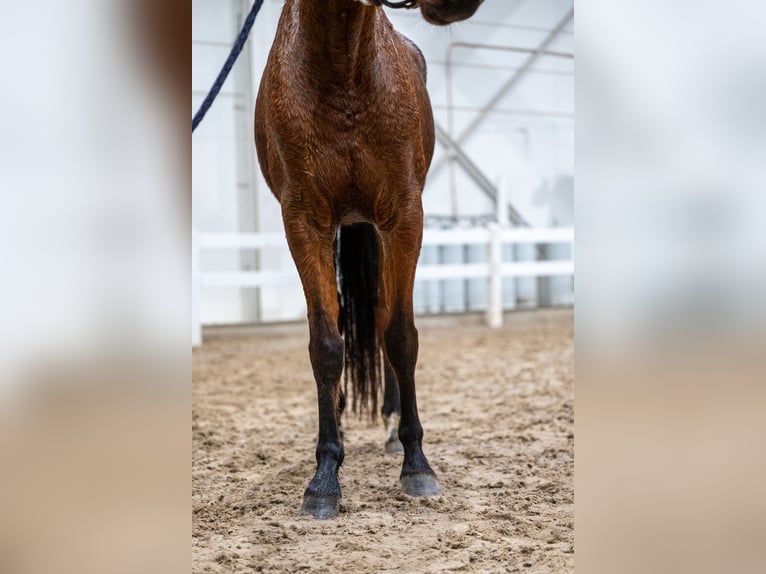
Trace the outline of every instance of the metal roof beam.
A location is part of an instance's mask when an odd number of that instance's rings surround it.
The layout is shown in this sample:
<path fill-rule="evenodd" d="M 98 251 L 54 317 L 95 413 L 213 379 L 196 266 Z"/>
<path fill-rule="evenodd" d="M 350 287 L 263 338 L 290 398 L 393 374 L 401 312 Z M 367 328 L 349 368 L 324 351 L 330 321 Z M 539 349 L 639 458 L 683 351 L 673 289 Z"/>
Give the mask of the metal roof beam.
<path fill-rule="evenodd" d="M 525 61 L 482 108 L 474 119 L 453 142 L 459 148 L 481 123 L 489 112 L 516 86 L 541 56 L 545 56 L 549 47 L 570 23 L 574 16 L 574 7 L 572 7 L 553 29 L 547 34 L 545 38 L 529 55 Z M 449 161 L 449 154 L 443 156 L 432 165 L 431 173 L 436 174 Z"/>
<path fill-rule="evenodd" d="M 498 195 L 498 188 L 471 159 L 459 145 L 451 138 L 446 130 L 439 124 L 435 122 L 436 137 L 440 144 L 446 148 L 448 152 L 483 192 L 496 202 Z M 529 226 L 528 222 L 521 215 L 512 205 L 508 204 L 508 212 L 510 221 L 514 224 L 520 226 Z"/>

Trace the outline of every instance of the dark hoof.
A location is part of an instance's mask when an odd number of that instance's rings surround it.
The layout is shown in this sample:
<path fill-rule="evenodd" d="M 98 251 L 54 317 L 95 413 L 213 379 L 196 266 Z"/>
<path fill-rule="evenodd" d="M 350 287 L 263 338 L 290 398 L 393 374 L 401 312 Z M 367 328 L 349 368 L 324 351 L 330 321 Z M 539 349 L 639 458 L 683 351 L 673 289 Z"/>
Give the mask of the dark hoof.
<path fill-rule="evenodd" d="M 401 477 L 400 482 L 404 493 L 410 496 L 416 497 L 429 496 L 440 496 L 442 493 L 437 480 L 435 476 L 428 474 L 416 474 Z"/>
<path fill-rule="evenodd" d="M 385 452 L 388 454 L 404 454 L 404 449 L 402 443 L 397 439 L 393 440 L 390 440 L 385 443 Z"/>
<path fill-rule="evenodd" d="M 304 494 L 303 503 L 300 512 L 300 516 L 312 516 L 316 519 L 321 520 L 331 519 L 335 517 L 339 514 L 340 496 L 331 495 L 329 496 L 320 496 L 309 494 Z"/>

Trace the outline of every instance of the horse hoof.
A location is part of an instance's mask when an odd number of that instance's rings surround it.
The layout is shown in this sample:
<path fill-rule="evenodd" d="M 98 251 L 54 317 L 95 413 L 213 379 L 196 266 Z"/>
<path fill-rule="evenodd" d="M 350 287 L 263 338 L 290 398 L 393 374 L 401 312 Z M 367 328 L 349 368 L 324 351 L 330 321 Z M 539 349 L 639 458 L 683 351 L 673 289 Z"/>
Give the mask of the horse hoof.
<path fill-rule="evenodd" d="M 393 439 L 395 440 L 390 440 L 385 443 L 385 452 L 388 454 L 393 454 L 395 455 L 404 453 L 404 449 L 402 443 L 397 439 Z"/>
<path fill-rule="evenodd" d="M 442 493 L 437 480 L 435 476 L 428 474 L 416 474 L 401 477 L 400 482 L 404 493 L 410 496 L 416 497 L 429 496 L 440 496 Z"/>
<path fill-rule="evenodd" d="M 340 496 L 335 495 L 321 496 L 305 494 L 300 512 L 300 516 L 312 516 L 316 519 L 321 520 L 326 520 L 334 518 L 339 514 L 340 500 Z"/>

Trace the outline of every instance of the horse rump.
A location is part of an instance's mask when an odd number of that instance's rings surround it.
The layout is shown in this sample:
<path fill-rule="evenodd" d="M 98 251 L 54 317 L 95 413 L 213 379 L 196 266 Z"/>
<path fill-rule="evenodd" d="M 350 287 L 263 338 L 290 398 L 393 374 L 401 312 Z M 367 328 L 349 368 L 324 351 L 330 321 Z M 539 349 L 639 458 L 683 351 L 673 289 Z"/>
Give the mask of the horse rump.
<path fill-rule="evenodd" d="M 377 232 L 370 223 L 357 223 L 351 225 L 341 226 L 336 243 L 336 266 L 339 289 L 340 317 L 339 322 L 345 345 L 344 393 L 352 398 L 352 411 L 360 416 L 367 411 L 374 420 L 377 413 L 378 396 L 381 385 L 381 369 L 380 350 L 376 325 L 376 311 L 379 294 L 379 257 Z M 352 392 L 348 393 L 350 379 Z"/>

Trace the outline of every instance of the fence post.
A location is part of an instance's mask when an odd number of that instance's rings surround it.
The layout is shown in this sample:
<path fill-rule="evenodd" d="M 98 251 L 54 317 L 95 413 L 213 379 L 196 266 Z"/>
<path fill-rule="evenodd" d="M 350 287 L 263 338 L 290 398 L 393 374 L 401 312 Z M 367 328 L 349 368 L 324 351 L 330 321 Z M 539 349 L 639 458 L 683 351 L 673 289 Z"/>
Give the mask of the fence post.
<path fill-rule="evenodd" d="M 192 229 L 191 246 L 191 323 L 192 347 L 197 347 L 201 345 L 202 339 L 202 331 L 200 313 L 200 300 L 201 296 L 200 273 L 200 260 L 201 256 L 199 242 L 198 234 L 196 230 Z"/>
<path fill-rule="evenodd" d="M 487 324 L 492 328 L 498 328 L 502 326 L 503 320 L 502 289 L 502 250 L 501 227 L 495 224 L 490 224 L 488 228 L 489 234 L 489 271 L 488 286 L 487 309 Z"/>

